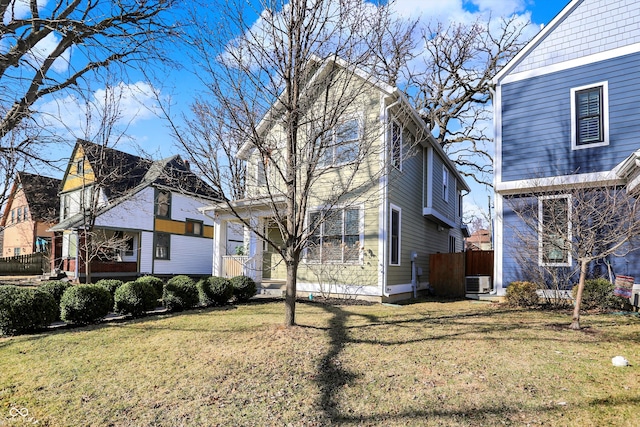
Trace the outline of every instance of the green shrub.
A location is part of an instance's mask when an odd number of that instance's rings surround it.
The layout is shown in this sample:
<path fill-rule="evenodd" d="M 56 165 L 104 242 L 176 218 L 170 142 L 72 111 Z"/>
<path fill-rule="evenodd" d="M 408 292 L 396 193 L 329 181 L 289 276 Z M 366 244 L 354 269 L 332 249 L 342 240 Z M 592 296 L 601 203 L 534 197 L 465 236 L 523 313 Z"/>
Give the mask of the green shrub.
<path fill-rule="evenodd" d="M 178 275 L 168 280 L 164 287 L 162 299 L 165 306 L 169 311 L 180 311 L 191 308 L 197 305 L 199 300 L 198 290 L 193 280 L 189 277 L 185 275 Z"/>
<path fill-rule="evenodd" d="M 228 279 L 220 277 L 213 276 L 211 277 L 207 277 L 200 280 L 197 285 L 201 304 L 209 306 L 210 305 L 224 305 L 230 300 L 233 295 L 233 287 Z"/>
<path fill-rule="evenodd" d="M 135 317 L 143 315 L 147 311 L 154 310 L 157 306 L 157 301 L 158 297 L 154 288 L 148 281 L 137 281 L 127 282 L 116 289 L 114 296 L 115 303 L 113 308 L 117 313 L 124 314 L 130 314 Z"/>
<path fill-rule="evenodd" d="M 113 300 L 111 295 L 105 287 L 95 284 L 84 284 L 70 287 L 64 292 L 60 305 L 61 318 L 66 321 L 78 324 L 88 324 L 97 322 L 105 317 L 110 311 L 113 304 Z"/>
<path fill-rule="evenodd" d="M 257 289 L 256 284 L 253 279 L 247 276 L 236 276 L 230 279 L 233 290 L 233 295 L 236 301 L 241 302 L 245 302 L 255 295 Z"/>
<path fill-rule="evenodd" d="M 538 286 L 535 283 L 526 281 L 516 281 L 510 283 L 506 290 L 506 300 L 509 305 L 516 307 L 531 307 L 536 306 L 539 302 L 539 297 L 537 293 Z"/>
<path fill-rule="evenodd" d="M 9 335 L 35 331 L 46 327 L 56 320 L 58 312 L 57 304 L 53 296 L 47 292 L 38 289 L 13 286 L 0 286 L 0 334 Z"/>
<path fill-rule="evenodd" d="M 590 279 L 586 280 L 582 296 L 581 308 L 586 309 L 606 309 L 616 305 L 616 299 L 614 294 L 613 296 L 614 285 L 606 279 L 602 278 L 595 279 Z M 572 295 L 575 299 L 577 294 L 578 284 L 572 288 Z"/>
<path fill-rule="evenodd" d="M 163 293 L 164 283 L 161 279 L 154 276 L 141 276 L 143 277 L 139 277 L 136 281 L 138 282 L 142 282 L 150 284 L 154 289 L 157 295 L 157 299 L 161 297 Z"/>
<path fill-rule="evenodd" d="M 119 286 L 121 286 L 124 282 L 120 280 L 114 279 L 102 279 L 95 283 L 97 284 L 104 287 L 108 290 L 112 297 L 114 296 L 115 292 Z"/>
<path fill-rule="evenodd" d="M 60 311 L 60 305 L 61 299 L 66 289 L 73 286 L 71 283 L 63 281 L 56 280 L 54 281 L 47 281 L 42 283 L 38 288 L 40 290 L 49 293 L 54 299 L 56 303 L 56 320 L 61 320 Z"/>

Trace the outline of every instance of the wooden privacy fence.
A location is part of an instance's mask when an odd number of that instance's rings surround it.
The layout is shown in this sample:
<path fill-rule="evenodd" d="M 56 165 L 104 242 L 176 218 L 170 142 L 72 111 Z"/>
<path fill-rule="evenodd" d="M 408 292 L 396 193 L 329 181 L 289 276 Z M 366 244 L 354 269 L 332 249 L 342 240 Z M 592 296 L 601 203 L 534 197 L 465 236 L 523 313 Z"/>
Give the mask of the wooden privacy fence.
<path fill-rule="evenodd" d="M 460 297 L 464 297 L 466 293 L 465 286 L 465 276 L 491 276 L 491 281 L 493 284 L 493 251 L 466 251 L 468 252 L 435 254 L 430 255 L 429 264 L 429 283 L 435 294 L 441 296 Z"/>
<path fill-rule="evenodd" d="M 0 275 L 39 275 L 50 272 L 49 258 L 45 253 L 39 252 L 41 253 L 36 253 L 11 257 L 0 258 Z"/>

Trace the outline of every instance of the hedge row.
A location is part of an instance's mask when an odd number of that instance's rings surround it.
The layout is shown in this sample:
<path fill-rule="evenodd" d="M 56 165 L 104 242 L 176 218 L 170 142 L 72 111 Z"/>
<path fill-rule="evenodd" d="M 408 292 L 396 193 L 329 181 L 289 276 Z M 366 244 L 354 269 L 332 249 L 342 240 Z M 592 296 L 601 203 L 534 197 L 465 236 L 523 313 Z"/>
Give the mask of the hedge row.
<path fill-rule="evenodd" d="M 255 295 L 256 287 L 254 280 L 245 276 L 234 277 L 230 280 L 218 277 L 208 277 L 200 279 L 197 283 L 189 276 L 179 275 L 168 280 L 166 284 L 160 279 L 152 276 L 145 276 L 133 281 L 124 283 L 118 280 L 100 280 L 95 284 L 75 285 L 62 281 L 49 281 L 36 288 L 27 288 L 8 285 L 0 285 L 0 334 L 10 335 L 36 331 L 45 328 L 55 321 L 60 320 L 83 325 L 100 321 L 111 311 L 136 317 L 156 308 L 161 297 L 161 303 L 171 311 L 180 311 L 199 306 L 225 305 L 232 299 L 238 302 L 243 302 Z"/>

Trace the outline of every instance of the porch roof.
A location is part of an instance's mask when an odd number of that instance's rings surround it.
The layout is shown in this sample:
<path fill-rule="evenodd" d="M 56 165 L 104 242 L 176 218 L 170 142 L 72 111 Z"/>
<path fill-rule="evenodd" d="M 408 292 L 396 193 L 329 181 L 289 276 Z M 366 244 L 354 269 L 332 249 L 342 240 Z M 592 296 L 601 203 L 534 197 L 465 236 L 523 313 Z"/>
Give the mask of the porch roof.
<path fill-rule="evenodd" d="M 213 213 L 219 218 L 224 219 L 232 219 L 245 216 L 262 217 L 270 216 L 274 215 L 276 209 L 284 208 L 286 200 L 284 196 L 261 196 L 263 197 L 246 198 L 223 202 L 215 203 L 198 209 L 202 214 Z"/>

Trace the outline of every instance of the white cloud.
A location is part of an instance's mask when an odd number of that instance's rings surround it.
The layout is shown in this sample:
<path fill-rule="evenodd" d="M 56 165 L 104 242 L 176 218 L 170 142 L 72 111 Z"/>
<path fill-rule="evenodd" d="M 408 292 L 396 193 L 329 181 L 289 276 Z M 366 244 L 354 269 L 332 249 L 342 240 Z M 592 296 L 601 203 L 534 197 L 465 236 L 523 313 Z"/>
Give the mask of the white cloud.
<path fill-rule="evenodd" d="M 3 21 L 5 25 L 9 23 L 12 19 L 22 19 L 27 18 L 31 16 L 30 7 L 30 0 L 12 0 L 6 10 L 3 17 Z M 42 11 L 44 7 L 46 7 L 48 0 L 38 0 L 37 3 L 39 11 Z"/>
<path fill-rule="evenodd" d="M 29 62 L 38 67 L 40 67 L 47 58 L 57 47 L 61 40 L 61 37 L 53 33 L 50 33 L 38 43 L 36 45 L 29 53 Z M 58 73 L 63 73 L 68 69 L 70 56 L 70 49 L 68 49 L 56 59 L 52 65 L 52 70 Z"/>
<path fill-rule="evenodd" d="M 159 108 L 155 94 L 156 88 L 145 82 L 139 82 L 128 84 L 121 82 L 116 85 L 96 90 L 86 100 L 73 94 L 37 105 L 38 116 L 43 125 L 56 128 L 74 138 L 86 138 L 90 139 L 99 131 L 104 117 L 115 117 L 115 127 L 121 130 L 145 120 L 156 119 Z"/>

